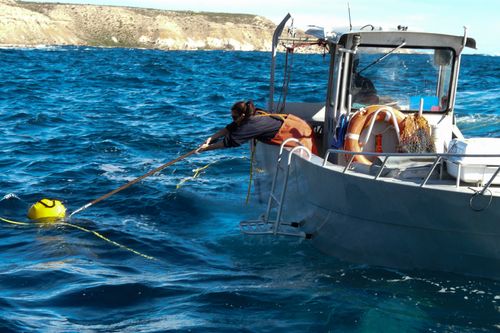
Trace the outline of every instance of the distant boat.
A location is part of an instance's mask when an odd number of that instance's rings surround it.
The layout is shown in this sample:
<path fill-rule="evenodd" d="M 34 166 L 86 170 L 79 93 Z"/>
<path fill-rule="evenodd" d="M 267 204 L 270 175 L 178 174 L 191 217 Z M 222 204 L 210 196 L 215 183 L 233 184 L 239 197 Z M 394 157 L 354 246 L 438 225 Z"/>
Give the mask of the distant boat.
<path fill-rule="evenodd" d="M 286 16 L 274 33 L 269 111 L 296 114 L 314 126 L 320 146 L 318 155 L 310 154 L 305 147 L 282 147 L 258 143 L 255 147 L 255 166 L 265 172 L 256 175 L 255 192 L 259 199 L 268 203 L 268 208 L 258 220 L 240 222 L 241 230 L 248 234 L 269 234 L 305 237 L 323 252 L 346 261 L 402 269 L 420 269 L 452 272 L 500 280 L 500 138 L 481 138 L 465 139 L 455 122 L 454 112 L 461 55 L 464 48 L 475 48 L 475 41 L 466 35 L 460 36 L 402 31 L 351 31 L 316 40 L 280 37 L 290 15 Z M 331 58 L 324 103 L 275 103 L 274 79 L 277 48 L 280 43 L 301 44 L 308 43 L 322 45 Z M 285 85 L 282 95 L 285 101 L 289 86 Z"/>

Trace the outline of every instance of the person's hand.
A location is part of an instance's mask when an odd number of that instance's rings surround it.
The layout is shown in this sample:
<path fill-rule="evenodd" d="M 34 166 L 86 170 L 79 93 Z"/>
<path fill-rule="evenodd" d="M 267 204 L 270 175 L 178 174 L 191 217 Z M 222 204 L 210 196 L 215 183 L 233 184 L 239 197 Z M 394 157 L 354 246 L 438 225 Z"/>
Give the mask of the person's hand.
<path fill-rule="evenodd" d="M 209 146 L 211 141 L 211 137 L 210 137 L 201 145 L 200 145 L 196 151 L 196 153 L 199 153 L 205 150 Z"/>
<path fill-rule="evenodd" d="M 208 145 L 205 143 L 204 143 L 198 147 L 195 152 L 195 153 L 199 153 L 204 151 L 209 145 Z"/>

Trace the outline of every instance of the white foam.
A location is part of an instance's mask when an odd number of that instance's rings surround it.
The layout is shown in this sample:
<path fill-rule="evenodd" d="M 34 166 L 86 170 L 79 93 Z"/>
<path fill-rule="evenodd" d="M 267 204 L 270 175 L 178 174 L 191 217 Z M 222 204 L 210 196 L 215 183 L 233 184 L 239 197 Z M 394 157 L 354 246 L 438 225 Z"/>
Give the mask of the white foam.
<path fill-rule="evenodd" d="M 20 199 L 16 194 L 12 193 L 10 193 L 6 194 L 1 200 L 0 198 L 0 201 L 5 200 L 14 199 L 12 198 L 16 199 L 20 200 Z"/>
<path fill-rule="evenodd" d="M 494 122 L 500 122 L 500 117 L 499 115 L 489 114 L 472 114 L 474 115 L 458 116 L 457 117 L 457 123 L 458 125 L 471 124 L 484 123 L 486 127 L 487 126 L 491 126 L 493 121 Z"/>
<path fill-rule="evenodd" d="M 100 169 L 103 171 L 111 173 L 118 172 L 125 172 L 125 169 L 119 166 L 114 165 L 110 164 L 104 164 L 100 166 Z"/>

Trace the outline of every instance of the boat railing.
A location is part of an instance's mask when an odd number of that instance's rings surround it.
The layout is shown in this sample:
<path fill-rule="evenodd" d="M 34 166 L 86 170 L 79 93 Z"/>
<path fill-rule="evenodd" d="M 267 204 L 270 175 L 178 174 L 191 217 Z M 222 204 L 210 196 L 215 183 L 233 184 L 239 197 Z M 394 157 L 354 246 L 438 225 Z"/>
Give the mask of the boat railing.
<path fill-rule="evenodd" d="M 456 164 L 458 168 L 456 180 L 456 188 L 460 186 L 461 171 L 463 166 L 477 166 L 485 168 L 496 168 L 487 182 L 483 183 L 483 187 L 479 192 L 482 196 L 489 188 L 497 176 L 500 172 L 500 162 L 496 162 L 500 159 L 500 154 L 469 154 L 447 153 L 396 153 L 362 152 L 356 152 L 337 149 L 329 149 L 326 153 L 323 163 L 323 167 L 327 166 L 330 154 L 334 154 L 350 156 L 342 172 L 345 173 L 350 170 L 353 164 L 355 156 L 359 155 L 375 157 L 381 158 L 382 162 L 381 165 L 377 165 L 380 169 L 375 173 L 374 178 L 376 180 L 380 178 L 386 166 L 387 162 L 390 158 L 407 157 L 419 158 L 422 161 L 432 162 L 432 165 L 427 173 L 423 178 L 419 186 L 424 187 L 429 180 L 436 167 L 440 164 L 440 177 L 442 177 L 443 171 L 443 162 L 448 162 Z M 491 160 L 496 159 L 495 163 L 465 163 L 460 160 L 462 158 L 487 158 Z"/>

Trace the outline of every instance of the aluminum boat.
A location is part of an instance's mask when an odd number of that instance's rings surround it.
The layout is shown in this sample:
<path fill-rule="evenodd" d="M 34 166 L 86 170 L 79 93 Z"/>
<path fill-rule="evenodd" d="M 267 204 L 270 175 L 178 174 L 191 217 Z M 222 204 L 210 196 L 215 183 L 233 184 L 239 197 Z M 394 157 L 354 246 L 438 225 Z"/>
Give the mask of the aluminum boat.
<path fill-rule="evenodd" d="M 256 198 L 268 206 L 256 220 L 239 222 L 243 233 L 304 237 L 323 252 L 349 262 L 403 269 L 420 269 L 451 272 L 500 280 L 500 138 L 464 138 L 456 124 L 454 111 L 462 50 L 475 47 L 475 41 L 465 33 L 460 36 L 414 32 L 405 30 L 379 31 L 370 26 L 360 29 L 318 38 L 289 36 L 285 28 L 291 15 L 287 15 L 274 32 L 268 110 L 278 113 L 293 113 L 303 118 L 314 127 L 319 148 L 318 155 L 312 154 L 293 140 L 281 146 L 258 143 L 252 145 L 255 176 L 254 186 Z M 293 54 L 295 45 L 310 45 L 323 48 L 328 58 L 329 70 L 323 103 L 285 102 L 293 86 L 300 90 L 300 84 L 283 84 L 280 100 L 276 102 L 275 79 L 277 57 Z M 427 149 L 423 144 L 415 151 L 401 152 L 401 140 L 405 117 L 424 117 L 427 123 L 433 149 Z M 277 52 L 283 45 L 286 52 Z"/>

